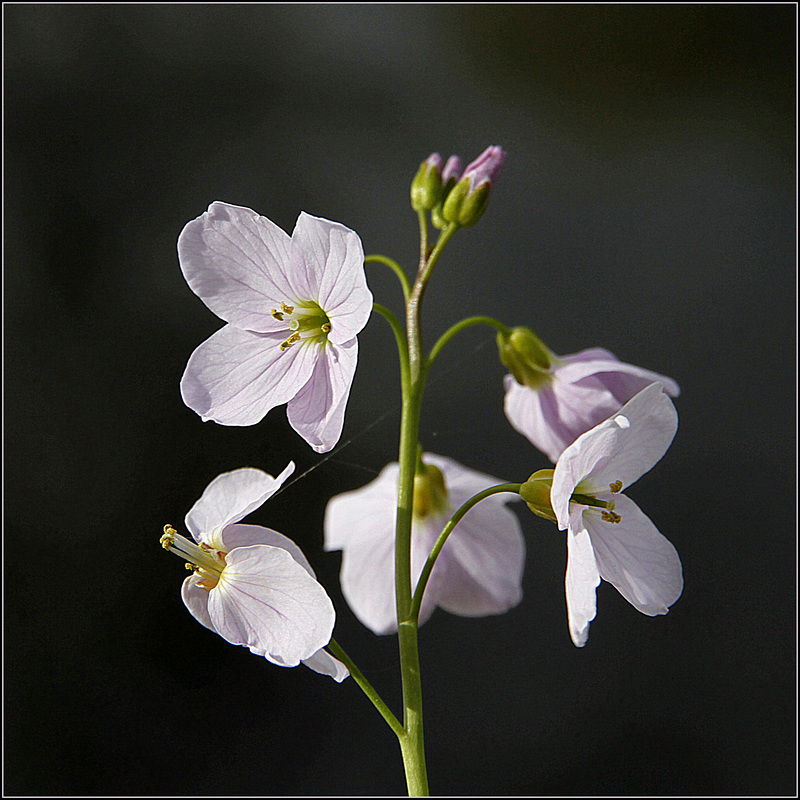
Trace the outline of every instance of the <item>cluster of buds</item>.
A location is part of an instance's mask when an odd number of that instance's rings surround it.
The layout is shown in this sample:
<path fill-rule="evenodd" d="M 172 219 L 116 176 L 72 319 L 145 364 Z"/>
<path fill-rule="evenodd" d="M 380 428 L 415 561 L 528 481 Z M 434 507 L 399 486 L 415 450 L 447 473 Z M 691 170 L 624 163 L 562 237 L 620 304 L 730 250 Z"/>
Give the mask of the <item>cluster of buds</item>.
<path fill-rule="evenodd" d="M 492 184 L 498 177 L 505 159 L 505 153 L 500 146 L 490 146 L 462 171 L 460 158 L 453 154 L 442 167 L 444 159 L 437 153 L 431 154 L 421 165 L 411 185 L 411 204 L 414 211 L 430 212 L 433 224 L 440 229 L 453 222 L 462 227 L 470 227 L 478 221 L 487 207 Z"/>

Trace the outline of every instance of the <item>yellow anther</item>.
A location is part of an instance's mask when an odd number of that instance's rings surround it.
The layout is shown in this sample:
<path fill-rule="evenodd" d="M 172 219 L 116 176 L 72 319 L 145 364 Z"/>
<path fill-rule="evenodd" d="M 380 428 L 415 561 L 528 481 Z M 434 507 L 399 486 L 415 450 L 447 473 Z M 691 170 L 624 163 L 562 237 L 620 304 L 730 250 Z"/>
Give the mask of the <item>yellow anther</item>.
<path fill-rule="evenodd" d="M 325 333 L 329 333 L 331 329 L 331 325 L 328 321 L 328 323 L 323 323 L 320 327 L 321 331 Z"/>
<path fill-rule="evenodd" d="M 281 310 L 286 314 L 292 314 L 294 310 L 294 307 L 286 304 L 286 303 L 282 301 L 281 304 Z"/>
<path fill-rule="evenodd" d="M 289 348 L 291 345 L 300 340 L 300 334 L 295 331 L 285 341 L 280 344 L 280 349 L 282 352 Z"/>
<path fill-rule="evenodd" d="M 610 484 L 610 489 L 612 493 L 618 493 L 623 489 L 623 484 L 621 480 L 617 480 Z"/>
<path fill-rule="evenodd" d="M 186 562 L 184 565 L 186 569 L 193 572 L 197 571 L 201 568 L 200 567 L 196 565 L 189 562 Z"/>
<path fill-rule="evenodd" d="M 621 516 L 612 511 L 604 511 L 601 513 L 601 517 L 604 521 L 612 523 L 619 523 L 621 520 Z"/>
<path fill-rule="evenodd" d="M 160 539 L 160 543 L 164 549 L 169 550 L 174 542 L 174 538 L 177 534 L 177 532 L 170 524 L 164 525 L 164 533 Z"/>
<path fill-rule="evenodd" d="M 283 320 L 284 315 L 276 309 L 271 309 L 271 314 L 276 320 L 281 321 Z"/>

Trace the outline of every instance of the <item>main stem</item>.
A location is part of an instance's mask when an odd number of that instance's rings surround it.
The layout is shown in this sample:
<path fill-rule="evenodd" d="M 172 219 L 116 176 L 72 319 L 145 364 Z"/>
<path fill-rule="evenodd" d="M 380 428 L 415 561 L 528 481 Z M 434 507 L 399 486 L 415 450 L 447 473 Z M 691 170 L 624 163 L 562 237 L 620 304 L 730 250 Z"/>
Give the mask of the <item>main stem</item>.
<path fill-rule="evenodd" d="M 421 680 L 418 641 L 418 610 L 414 609 L 411 576 L 411 536 L 413 517 L 414 478 L 417 460 L 421 404 L 427 372 L 422 344 L 420 320 L 421 303 L 427 283 L 442 250 L 457 229 L 457 225 L 451 225 L 443 231 L 429 255 L 427 251 L 427 228 L 421 216 L 421 249 L 418 273 L 406 305 L 406 329 L 409 355 L 407 379 L 403 386 L 403 400 L 398 461 L 399 465 L 395 555 L 395 583 L 398 636 L 403 696 L 403 732 L 399 737 L 409 796 L 425 796 L 429 795 L 424 746 Z"/>

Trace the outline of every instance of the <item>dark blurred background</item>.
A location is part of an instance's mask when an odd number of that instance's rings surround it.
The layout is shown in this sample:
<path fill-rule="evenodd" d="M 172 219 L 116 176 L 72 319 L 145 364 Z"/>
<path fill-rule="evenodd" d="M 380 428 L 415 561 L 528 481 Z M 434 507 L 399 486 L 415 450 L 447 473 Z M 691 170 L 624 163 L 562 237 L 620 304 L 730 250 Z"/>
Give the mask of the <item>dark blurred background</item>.
<path fill-rule="evenodd" d="M 604 583 L 587 647 L 578 651 L 568 636 L 563 586 L 566 540 L 554 527 L 520 509 L 528 550 L 523 603 L 503 616 L 469 621 L 438 611 L 420 631 L 431 792 L 445 795 L 794 794 L 796 789 L 795 301 L 796 297 L 795 5 L 4 5 L 5 163 L 5 793 L 23 795 L 403 794 L 405 787 L 397 741 L 352 680 L 337 684 L 302 667 L 281 670 L 197 625 L 179 600 L 184 568 L 157 543 L 164 523 L 178 524 L 213 476 L 249 464 L 276 474 L 293 458 L 300 473 L 322 461 L 289 427 L 281 408 L 250 429 L 205 424 L 180 401 L 179 380 L 190 352 L 222 324 L 186 287 L 177 264 L 176 239 L 182 227 L 216 200 L 252 207 L 290 232 L 300 210 L 341 222 L 359 232 L 366 248 L 414 265 L 418 244 L 407 188 L 420 162 L 433 150 L 470 160 L 491 143 L 509 154 L 486 216 L 450 244 L 425 301 L 427 342 L 461 317 L 479 313 L 533 327 L 558 354 L 603 345 L 624 360 L 667 374 L 681 383 L 679 434 L 664 460 L 629 492 L 679 550 L 685 570 L 685 593 L 666 617 L 646 618 Z M 353 441 L 249 517 L 298 541 L 338 607 L 336 637 L 394 709 L 400 710 L 396 642 L 361 629 L 338 590 L 339 554 L 322 551 L 322 519 L 327 498 L 370 481 L 396 453 L 398 383 L 391 331 L 377 316 L 360 336 L 361 356 L 341 441 Z M 424 447 L 506 480 L 520 480 L 549 463 L 510 427 L 502 414 L 502 369 L 489 329 L 472 329 L 443 352 L 428 393 L 422 433 Z M 391 271 L 377 264 L 367 269 L 375 299 L 399 311 L 400 292 Z"/>

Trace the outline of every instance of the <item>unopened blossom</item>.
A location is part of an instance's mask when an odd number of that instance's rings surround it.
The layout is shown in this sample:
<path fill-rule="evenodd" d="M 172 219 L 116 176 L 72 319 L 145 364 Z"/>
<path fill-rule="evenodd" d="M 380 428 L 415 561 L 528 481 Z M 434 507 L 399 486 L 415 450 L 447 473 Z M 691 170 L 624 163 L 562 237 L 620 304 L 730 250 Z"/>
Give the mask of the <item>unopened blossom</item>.
<path fill-rule="evenodd" d="M 274 407 L 286 403 L 289 423 L 317 452 L 328 452 L 341 436 L 345 409 L 357 363 L 357 334 L 362 330 L 372 310 L 372 296 L 366 285 L 362 244 L 357 234 L 343 225 L 301 213 L 291 237 L 268 219 L 247 208 L 214 201 L 206 212 L 185 226 L 178 240 L 179 264 L 190 287 L 215 314 L 228 323 L 193 351 L 180 384 L 184 402 L 206 421 L 239 426 L 256 424 Z"/>
<path fill-rule="evenodd" d="M 650 616 L 665 614 L 683 591 L 682 566 L 676 550 L 632 500 L 622 493 L 661 459 L 671 443 L 677 429 L 677 412 L 660 383 L 654 383 L 638 393 L 611 417 L 582 435 L 561 454 L 553 472 L 550 500 L 560 529 L 567 531 L 566 599 L 570 634 L 574 644 L 580 647 L 587 642 L 589 624 L 596 614 L 596 588 L 602 579 L 611 583 L 639 611 Z"/>
<path fill-rule="evenodd" d="M 676 382 L 665 376 L 621 361 L 606 349 L 590 348 L 572 355 L 556 356 L 528 328 L 514 328 L 508 336 L 498 335 L 501 360 L 511 371 L 504 379 L 505 394 L 504 409 L 510 424 L 555 463 L 566 447 L 587 431 L 617 411 L 638 392 L 653 382 L 661 382 L 669 396 L 678 397 L 680 390 Z"/>
<path fill-rule="evenodd" d="M 447 196 L 442 207 L 442 216 L 445 221 L 468 227 L 474 225 L 480 218 L 488 205 L 492 186 L 498 178 L 507 154 L 498 146 L 489 146 L 465 168 L 461 177 Z"/>
<path fill-rule="evenodd" d="M 425 622 L 437 606 L 457 615 L 475 617 L 502 613 L 520 603 L 525 548 L 517 517 L 506 506 L 514 495 L 491 495 L 472 508 L 453 530 L 439 555 L 424 592 L 419 621 Z M 335 496 L 329 501 L 325 515 L 325 550 L 342 550 L 340 581 L 343 593 L 353 612 L 364 625 L 377 634 L 388 634 L 397 630 L 395 598 L 395 528 L 399 464 L 393 463 L 386 466 L 376 479 L 362 488 Z M 426 468 L 415 477 L 414 508 L 411 538 L 411 580 L 414 588 L 431 549 L 448 520 L 463 503 L 482 490 L 504 482 L 469 469 L 448 458 L 424 452 L 421 459 Z"/>
<path fill-rule="evenodd" d="M 182 537 L 172 526 L 166 526 L 161 541 L 163 547 L 184 559 L 192 573 L 182 584 L 182 598 L 188 609 L 199 622 L 233 644 L 244 646 L 275 664 L 292 667 L 302 663 L 341 682 L 349 673 L 346 668 L 323 649 L 330 642 L 335 616 L 332 603 L 299 547 L 289 539 L 276 531 L 257 525 L 241 524 L 241 520 L 276 492 L 295 468 L 292 462 L 277 478 L 257 469 L 245 468 L 221 474 L 212 481 L 186 516 L 185 525 L 195 541 Z"/>

